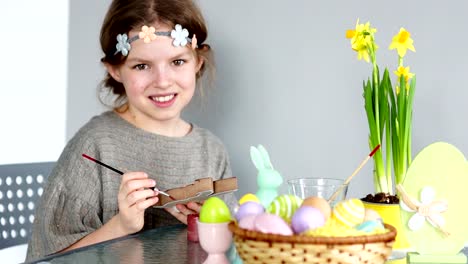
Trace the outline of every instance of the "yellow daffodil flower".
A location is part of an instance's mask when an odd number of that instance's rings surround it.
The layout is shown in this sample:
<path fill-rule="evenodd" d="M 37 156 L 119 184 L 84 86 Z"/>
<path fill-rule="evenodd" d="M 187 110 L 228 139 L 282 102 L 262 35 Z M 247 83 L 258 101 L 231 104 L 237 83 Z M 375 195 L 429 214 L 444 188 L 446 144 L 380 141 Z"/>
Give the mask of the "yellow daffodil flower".
<path fill-rule="evenodd" d="M 389 47 L 390 50 L 397 49 L 397 51 L 400 57 L 404 57 L 408 48 L 410 50 L 414 52 L 415 52 L 415 49 L 413 45 L 413 39 L 411 39 L 411 34 L 404 28 L 400 28 L 400 29 L 399 33 L 394 36 L 391 43 Z"/>
<path fill-rule="evenodd" d="M 415 74 L 410 72 L 410 68 L 409 66 L 405 67 L 403 66 L 399 66 L 397 70 L 393 72 L 398 76 L 399 79 L 402 76 L 404 76 L 407 83 L 413 76 Z"/>
<path fill-rule="evenodd" d="M 346 38 L 350 39 L 351 46 L 353 50 L 355 50 L 358 54 L 358 58 L 359 60 L 363 59 L 367 62 L 369 62 L 369 49 L 377 50 L 377 45 L 375 45 L 373 36 L 377 30 L 375 28 L 371 28 L 369 21 L 365 24 L 360 24 L 358 19 L 356 23 L 355 29 L 351 29 L 346 31 Z"/>

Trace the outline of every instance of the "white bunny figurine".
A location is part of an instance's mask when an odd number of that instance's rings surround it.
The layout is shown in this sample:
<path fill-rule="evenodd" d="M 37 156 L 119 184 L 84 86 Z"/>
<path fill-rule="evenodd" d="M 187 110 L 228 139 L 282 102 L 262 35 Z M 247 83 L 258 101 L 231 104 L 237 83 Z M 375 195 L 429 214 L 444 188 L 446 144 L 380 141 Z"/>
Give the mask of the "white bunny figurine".
<path fill-rule="evenodd" d="M 278 195 L 278 189 L 283 182 L 282 176 L 274 169 L 272 165 L 267 151 L 262 145 L 258 145 L 258 147 L 251 146 L 250 153 L 251 159 L 258 171 L 257 180 L 258 189 L 256 195 L 264 207 L 267 208 L 270 204 Z"/>

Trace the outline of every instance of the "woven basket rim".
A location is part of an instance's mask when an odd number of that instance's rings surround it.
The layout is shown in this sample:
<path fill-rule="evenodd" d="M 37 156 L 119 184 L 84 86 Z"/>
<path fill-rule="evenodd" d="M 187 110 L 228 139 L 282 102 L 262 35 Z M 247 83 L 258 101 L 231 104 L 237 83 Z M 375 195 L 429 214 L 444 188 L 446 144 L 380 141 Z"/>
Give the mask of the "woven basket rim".
<path fill-rule="evenodd" d="M 390 231 L 382 234 L 366 235 L 346 237 L 335 237 L 313 236 L 292 235 L 290 236 L 274 234 L 270 234 L 239 228 L 235 221 L 231 221 L 228 226 L 230 231 L 236 236 L 241 238 L 250 240 L 274 242 L 286 243 L 309 244 L 344 245 L 373 243 L 378 242 L 387 242 L 394 241 L 397 233 L 396 229 L 391 225 L 384 223 L 384 227 Z"/>

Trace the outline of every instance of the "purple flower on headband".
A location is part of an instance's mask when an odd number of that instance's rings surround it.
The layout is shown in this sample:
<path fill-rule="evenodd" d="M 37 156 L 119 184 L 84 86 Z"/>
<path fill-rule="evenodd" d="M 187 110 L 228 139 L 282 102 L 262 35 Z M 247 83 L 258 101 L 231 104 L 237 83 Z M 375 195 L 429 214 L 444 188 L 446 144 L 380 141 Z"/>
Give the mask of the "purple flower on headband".
<path fill-rule="evenodd" d="M 175 29 L 171 31 L 171 36 L 174 40 L 173 41 L 173 45 L 176 47 L 180 46 L 184 46 L 188 44 L 187 38 L 189 34 L 188 30 L 184 28 L 179 24 L 177 24 L 176 26 L 175 24 Z"/>
<path fill-rule="evenodd" d="M 128 38 L 127 34 L 118 34 L 117 36 L 117 40 L 116 49 L 117 49 L 116 53 L 121 52 L 123 56 L 127 56 L 129 51 L 131 48 L 129 41 L 128 43 Z"/>

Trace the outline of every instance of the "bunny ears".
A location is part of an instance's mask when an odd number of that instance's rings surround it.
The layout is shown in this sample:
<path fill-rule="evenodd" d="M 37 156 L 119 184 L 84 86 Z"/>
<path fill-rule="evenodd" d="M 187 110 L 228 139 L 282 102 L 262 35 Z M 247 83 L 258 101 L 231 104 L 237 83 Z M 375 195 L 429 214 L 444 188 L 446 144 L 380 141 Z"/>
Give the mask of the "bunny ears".
<path fill-rule="evenodd" d="M 269 155 L 267 151 L 262 145 L 258 145 L 258 147 L 251 146 L 250 149 L 250 153 L 251 159 L 253 163 L 258 170 L 265 169 L 273 169 L 272 163 L 271 163 Z"/>

